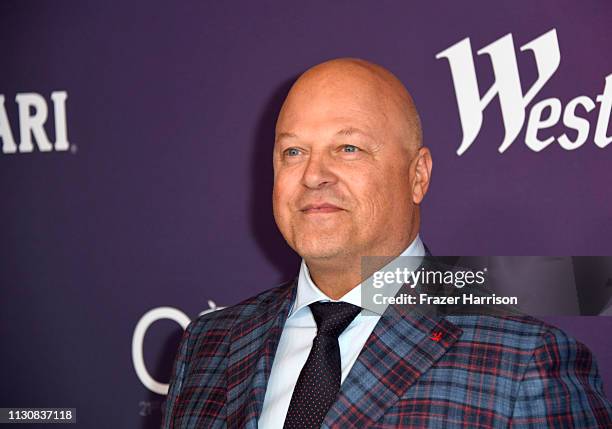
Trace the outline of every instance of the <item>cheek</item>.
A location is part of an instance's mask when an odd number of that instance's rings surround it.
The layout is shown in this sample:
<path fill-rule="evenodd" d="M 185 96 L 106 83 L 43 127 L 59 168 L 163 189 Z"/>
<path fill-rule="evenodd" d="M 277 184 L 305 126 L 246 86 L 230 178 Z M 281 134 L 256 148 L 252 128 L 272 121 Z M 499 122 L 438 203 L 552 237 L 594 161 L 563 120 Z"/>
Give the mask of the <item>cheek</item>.
<path fill-rule="evenodd" d="M 369 216 L 373 215 L 388 205 L 387 200 L 387 189 L 388 183 L 385 182 L 383 173 L 377 170 L 371 171 L 362 171 L 346 176 L 345 182 L 350 193 L 358 203 L 358 207 L 362 212 L 362 216 Z"/>
<path fill-rule="evenodd" d="M 357 203 L 358 220 L 364 224 L 377 224 L 385 221 L 394 213 L 403 212 L 407 202 L 410 198 L 410 189 L 408 177 L 405 172 L 393 166 L 388 166 L 384 169 L 373 169 L 345 176 L 345 183 L 352 197 Z"/>
<path fill-rule="evenodd" d="M 291 177 L 285 174 L 278 174 L 275 178 L 273 190 L 273 203 L 274 211 L 276 216 L 287 216 L 291 207 L 292 199 L 296 193 L 296 189 L 295 184 Z"/>

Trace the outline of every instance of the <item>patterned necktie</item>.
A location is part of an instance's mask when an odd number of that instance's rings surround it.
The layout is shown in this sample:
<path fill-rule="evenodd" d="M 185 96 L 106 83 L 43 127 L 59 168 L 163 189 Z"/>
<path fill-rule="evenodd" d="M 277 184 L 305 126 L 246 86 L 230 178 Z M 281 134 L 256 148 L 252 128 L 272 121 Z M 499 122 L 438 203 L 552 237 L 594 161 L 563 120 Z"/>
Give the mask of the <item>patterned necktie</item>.
<path fill-rule="evenodd" d="M 309 305 L 317 325 L 317 333 L 313 341 L 312 348 L 295 386 L 284 425 L 284 429 L 295 429 L 320 428 L 327 413 L 335 400 L 340 388 L 341 376 L 341 360 L 338 339 L 340 335 L 357 315 L 361 311 L 360 307 L 344 302 L 317 302 Z"/>

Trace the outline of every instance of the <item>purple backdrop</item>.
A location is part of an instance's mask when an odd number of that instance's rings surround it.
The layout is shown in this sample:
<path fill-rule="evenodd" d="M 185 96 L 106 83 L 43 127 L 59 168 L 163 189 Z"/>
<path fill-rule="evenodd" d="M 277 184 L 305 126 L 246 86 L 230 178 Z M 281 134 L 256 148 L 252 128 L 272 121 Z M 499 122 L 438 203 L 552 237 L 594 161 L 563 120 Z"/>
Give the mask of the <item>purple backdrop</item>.
<path fill-rule="evenodd" d="M 11 1 L 0 4 L 0 92 L 15 141 L 19 144 L 21 119 L 16 94 L 39 93 L 50 110 L 45 130 L 52 142 L 56 141 L 52 92 L 66 91 L 66 128 L 70 149 L 32 152 L 0 153 L 0 331 L 2 335 L 0 406 L 75 407 L 82 427 L 157 427 L 164 396 L 150 391 L 137 376 L 132 353 L 133 332 L 140 318 L 151 309 L 170 306 L 192 318 L 209 307 L 209 300 L 220 306 L 233 304 L 296 274 L 299 262 L 279 236 L 271 215 L 271 149 L 275 115 L 292 80 L 308 66 L 336 56 L 358 56 L 389 67 L 411 90 L 422 116 L 425 139 L 434 156 L 433 182 L 423 208 L 422 237 L 434 254 L 612 255 L 612 199 L 610 195 L 612 147 L 598 148 L 593 139 L 600 103 L 590 113 L 580 112 L 591 124 L 584 146 L 568 152 L 555 142 L 537 154 L 525 145 L 525 130 L 532 105 L 547 98 L 558 97 L 563 108 L 579 94 L 595 100 L 612 68 L 611 3 L 549 0 L 524 4 L 481 1 L 444 3 L 340 1 L 334 2 L 174 2 L 108 3 Z M 524 92 L 539 75 L 532 54 L 518 48 L 555 28 L 561 56 L 558 69 L 526 109 L 527 118 L 520 134 L 504 154 L 497 152 L 505 133 L 497 97 L 486 109 L 480 134 L 467 152 L 456 155 L 463 133 L 448 61 L 435 55 L 469 36 L 482 96 L 494 80 L 490 59 L 476 51 L 512 33 Z M 554 318 L 554 322 L 587 344 L 597 356 L 608 392 L 612 392 L 612 318 Z M 152 378 L 166 383 L 180 330 L 175 321 L 154 321 L 144 337 L 144 362 Z M 540 137 L 557 136 L 568 130 L 561 124 L 539 132 Z"/>

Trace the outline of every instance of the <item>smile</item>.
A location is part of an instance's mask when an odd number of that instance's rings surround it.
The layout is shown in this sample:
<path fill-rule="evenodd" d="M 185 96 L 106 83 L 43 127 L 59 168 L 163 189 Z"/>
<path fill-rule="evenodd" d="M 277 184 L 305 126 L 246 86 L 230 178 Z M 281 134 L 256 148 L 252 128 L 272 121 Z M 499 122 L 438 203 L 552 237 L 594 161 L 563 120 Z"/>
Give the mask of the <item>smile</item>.
<path fill-rule="evenodd" d="M 301 211 L 306 214 L 315 214 L 332 213 L 344 210 L 334 205 L 325 203 L 323 204 L 311 204 L 304 207 Z"/>

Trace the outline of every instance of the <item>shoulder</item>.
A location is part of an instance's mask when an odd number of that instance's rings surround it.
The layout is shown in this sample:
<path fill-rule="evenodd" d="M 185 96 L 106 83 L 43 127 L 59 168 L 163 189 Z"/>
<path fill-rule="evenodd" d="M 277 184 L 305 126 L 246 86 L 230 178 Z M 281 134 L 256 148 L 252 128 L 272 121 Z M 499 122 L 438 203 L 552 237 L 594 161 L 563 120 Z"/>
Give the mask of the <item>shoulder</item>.
<path fill-rule="evenodd" d="M 187 329 L 191 338 L 198 338 L 203 335 L 208 335 L 212 329 L 217 332 L 228 332 L 235 324 L 248 319 L 279 300 L 294 284 L 294 280 L 290 280 L 279 285 L 268 289 L 254 296 L 248 298 L 236 304 L 217 310 L 203 314 L 193 321 L 191 323 Z"/>
<path fill-rule="evenodd" d="M 234 305 L 207 313 L 201 315 L 190 323 L 183 334 L 177 358 L 179 365 L 184 364 L 186 370 L 191 367 L 217 367 L 225 355 L 229 347 L 231 329 L 235 325 L 250 318 L 275 302 L 289 290 L 293 284 L 293 280 L 266 290 L 252 297 L 246 299 Z"/>
<path fill-rule="evenodd" d="M 554 343 L 564 346 L 578 343 L 562 330 L 544 321 L 525 314 L 516 313 L 504 315 L 453 315 L 447 316 L 448 320 L 463 330 L 462 340 L 492 344 L 520 351 L 534 351 L 546 343 Z"/>
<path fill-rule="evenodd" d="M 496 294 L 486 285 L 472 288 L 468 291 L 464 288 L 434 285 L 433 294 L 438 295 L 445 295 L 459 298 L 458 304 L 435 308 L 446 319 L 463 330 L 462 341 L 494 346 L 526 356 L 548 343 L 554 343 L 561 347 L 583 346 L 560 329 L 542 320 L 525 313 L 514 305 L 504 304 Z M 463 271 L 461 267 L 454 265 L 448 265 L 437 258 L 430 258 L 426 269 L 446 272 Z M 462 299 L 466 296 L 470 297 L 469 301 Z"/>
<path fill-rule="evenodd" d="M 484 372 L 489 371 L 494 375 L 513 380 L 517 382 L 529 377 L 530 371 L 536 371 L 536 375 L 541 376 L 550 371 L 558 371 L 559 367 L 573 368 L 572 372 L 587 375 L 596 369 L 596 362 L 588 348 L 557 327 L 529 315 L 507 315 L 503 316 L 481 315 L 461 315 L 459 316 L 448 316 L 447 320 L 461 328 L 463 332 L 456 345 L 458 358 L 472 362 L 476 359 Z"/>

